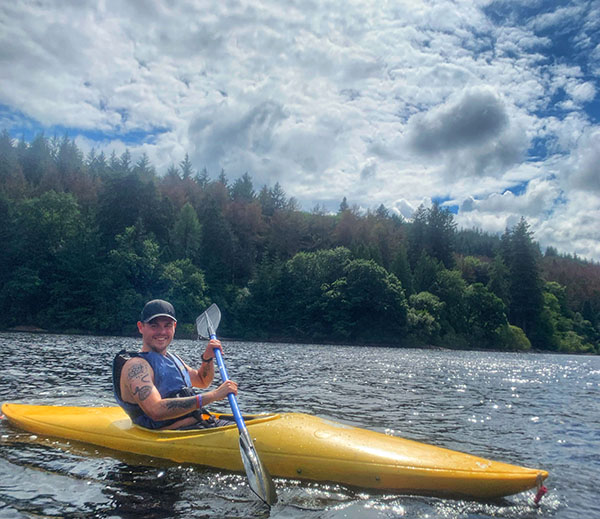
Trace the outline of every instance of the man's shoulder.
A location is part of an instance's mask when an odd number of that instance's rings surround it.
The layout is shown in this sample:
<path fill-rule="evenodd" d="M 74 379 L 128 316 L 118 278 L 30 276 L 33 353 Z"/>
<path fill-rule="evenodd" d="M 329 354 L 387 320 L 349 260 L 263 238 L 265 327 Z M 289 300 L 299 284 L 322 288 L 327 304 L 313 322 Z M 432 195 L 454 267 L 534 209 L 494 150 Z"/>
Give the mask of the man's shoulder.
<path fill-rule="evenodd" d="M 115 370 L 122 377 L 125 371 L 129 372 L 134 366 L 147 367 L 151 368 L 151 364 L 138 352 L 129 352 L 125 350 L 121 350 L 115 357 L 113 362 Z"/>

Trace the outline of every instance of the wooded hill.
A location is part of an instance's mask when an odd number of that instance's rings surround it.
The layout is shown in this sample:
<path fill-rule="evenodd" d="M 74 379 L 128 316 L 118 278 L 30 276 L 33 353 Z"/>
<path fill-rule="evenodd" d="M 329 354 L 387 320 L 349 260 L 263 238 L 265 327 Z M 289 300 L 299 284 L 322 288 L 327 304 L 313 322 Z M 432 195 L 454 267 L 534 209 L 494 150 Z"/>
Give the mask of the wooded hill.
<path fill-rule="evenodd" d="M 22 325 L 63 332 L 132 333 L 144 302 L 157 296 L 174 302 L 179 318 L 178 332 L 192 333 L 194 318 L 212 302 L 217 302 L 224 313 L 220 333 L 231 338 L 406 345 L 434 345 L 458 348 L 600 352 L 600 265 L 549 250 L 542 254 L 525 219 L 500 237 L 475 230 L 457 230 L 452 213 L 439 205 L 419 208 L 410 223 L 383 207 L 363 213 L 343 200 L 336 215 L 317 208 L 307 213 L 277 184 L 256 189 L 248 173 L 230 182 L 224 171 L 212 180 L 206 170 L 196 172 L 188 158 L 159 177 L 146 155 L 133 164 L 129 152 L 109 157 L 92 152 L 85 157 L 72 140 L 37 136 L 32 142 L 14 141 L 6 130 L 0 136 L 0 206 L 2 250 L 0 257 L 0 303 L 3 330 Z"/>

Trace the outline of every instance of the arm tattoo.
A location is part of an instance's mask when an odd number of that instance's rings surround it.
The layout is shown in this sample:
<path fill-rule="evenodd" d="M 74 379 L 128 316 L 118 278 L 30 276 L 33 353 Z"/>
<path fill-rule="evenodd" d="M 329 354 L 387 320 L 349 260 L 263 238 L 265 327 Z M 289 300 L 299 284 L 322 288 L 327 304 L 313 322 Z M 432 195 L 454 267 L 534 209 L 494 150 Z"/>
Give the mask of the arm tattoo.
<path fill-rule="evenodd" d="M 127 374 L 129 379 L 132 379 L 137 377 L 145 371 L 143 365 L 139 364 L 135 364 L 129 369 Z"/>
<path fill-rule="evenodd" d="M 196 404 L 196 397 L 192 398 L 187 398 L 183 399 L 179 398 L 169 400 L 165 402 L 167 409 L 186 409 L 195 408 Z"/>
<path fill-rule="evenodd" d="M 209 370 L 208 366 L 203 363 L 203 365 L 201 367 L 201 378 L 204 379 L 208 377 L 209 375 Z"/>
<path fill-rule="evenodd" d="M 151 386 L 145 385 L 147 386 L 136 387 L 133 393 L 133 395 L 138 397 L 140 401 L 144 401 L 150 394 L 152 390 Z"/>

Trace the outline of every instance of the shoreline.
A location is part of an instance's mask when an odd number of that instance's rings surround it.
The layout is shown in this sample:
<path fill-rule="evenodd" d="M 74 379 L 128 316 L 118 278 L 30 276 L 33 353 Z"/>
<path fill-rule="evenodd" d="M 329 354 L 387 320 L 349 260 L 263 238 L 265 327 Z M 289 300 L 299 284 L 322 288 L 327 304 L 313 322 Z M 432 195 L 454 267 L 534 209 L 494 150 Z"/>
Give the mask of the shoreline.
<path fill-rule="evenodd" d="M 261 342 L 269 344 L 292 344 L 305 345 L 353 347 L 410 349 L 419 349 L 431 351 L 454 351 L 504 353 L 539 354 L 575 355 L 580 356 L 598 356 L 599 354 L 583 352 L 568 352 L 534 349 L 525 351 L 513 350 L 505 350 L 489 348 L 468 348 L 426 344 L 388 343 L 333 341 L 321 341 L 315 340 L 309 341 L 287 338 L 256 339 L 252 338 L 220 337 L 223 342 Z M 130 333 L 122 332 L 103 333 L 78 330 L 70 330 L 58 331 L 48 330 L 33 326 L 16 326 L 6 329 L 0 329 L 0 333 L 27 333 L 37 335 L 65 335 L 133 338 L 139 337 L 137 330 Z M 186 333 L 182 331 L 175 336 L 173 340 L 199 340 L 195 334 Z"/>

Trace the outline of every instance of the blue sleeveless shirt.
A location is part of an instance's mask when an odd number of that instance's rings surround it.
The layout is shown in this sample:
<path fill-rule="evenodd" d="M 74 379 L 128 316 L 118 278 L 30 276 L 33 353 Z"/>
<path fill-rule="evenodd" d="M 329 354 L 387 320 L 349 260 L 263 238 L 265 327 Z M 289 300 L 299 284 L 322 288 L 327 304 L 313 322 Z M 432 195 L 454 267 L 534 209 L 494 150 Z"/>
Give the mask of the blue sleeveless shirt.
<path fill-rule="evenodd" d="M 113 389 L 117 402 L 126 412 L 135 424 L 151 429 L 158 429 L 169 425 L 182 418 L 154 421 L 144 413 L 140 406 L 122 400 L 120 392 L 120 377 L 123 364 L 127 359 L 122 355 L 126 354 L 130 357 L 140 357 L 147 361 L 154 371 L 154 383 L 162 398 L 174 397 L 176 393 L 184 388 L 191 388 L 191 382 L 189 374 L 182 360 L 177 356 L 170 353 L 162 355 L 153 351 L 134 353 L 122 351 L 117 354 L 113 363 Z"/>

